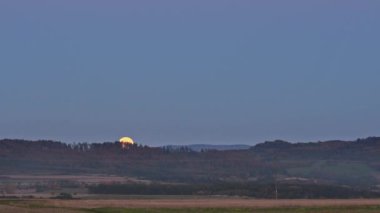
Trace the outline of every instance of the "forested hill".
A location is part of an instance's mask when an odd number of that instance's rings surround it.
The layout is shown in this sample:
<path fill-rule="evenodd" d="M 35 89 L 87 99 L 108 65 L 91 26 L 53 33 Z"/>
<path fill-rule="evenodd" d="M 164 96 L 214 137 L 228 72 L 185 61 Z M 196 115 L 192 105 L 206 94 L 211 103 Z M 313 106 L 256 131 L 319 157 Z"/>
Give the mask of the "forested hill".
<path fill-rule="evenodd" d="M 352 141 L 332 141 L 309 143 L 291 143 L 283 141 L 275 141 L 258 144 L 248 149 L 240 150 L 204 150 L 200 152 L 196 152 L 186 147 L 151 147 L 134 144 L 123 150 L 118 142 L 69 144 L 51 141 L 36 141 L 14 140 L 5 139 L 0 141 L 0 171 L 4 174 L 91 174 L 113 174 L 133 176 L 153 180 L 188 182 L 228 181 L 259 181 L 263 180 L 294 181 L 329 183 L 337 183 L 346 185 L 365 186 L 375 186 L 380 184 L 380 138 L 375 137 Z"/>
<path fill-rule="evenodd" d="M 216 150 L 220 151 L 231 150 L 241 150 L 248 149 L 251 147 L 248 145 L 243 144 L 229 145 L 220 145 L 202 144 L 191 144 L 185 146 L 187 147 L 193 151 L 201 152 L 202 151 L 207 151 Z M 177 149 L 183 147 L 182 145 L 169 145 L 165 147 L 168 148 Z"/>

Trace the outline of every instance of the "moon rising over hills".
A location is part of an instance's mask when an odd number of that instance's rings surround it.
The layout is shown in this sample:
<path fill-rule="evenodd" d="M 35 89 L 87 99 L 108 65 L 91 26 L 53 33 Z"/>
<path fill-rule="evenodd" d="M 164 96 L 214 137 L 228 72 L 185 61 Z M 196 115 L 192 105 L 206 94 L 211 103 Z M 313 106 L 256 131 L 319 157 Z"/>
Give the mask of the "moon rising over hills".
<path fill-rule="evenodd" d="M 123 137 L 119 139 L 119 142 L 122 146 L 122 148 L 126 148 L 129 144 L 130 145 L 134 144 L 134 142 L 132 138 L 128 137 Z"/>

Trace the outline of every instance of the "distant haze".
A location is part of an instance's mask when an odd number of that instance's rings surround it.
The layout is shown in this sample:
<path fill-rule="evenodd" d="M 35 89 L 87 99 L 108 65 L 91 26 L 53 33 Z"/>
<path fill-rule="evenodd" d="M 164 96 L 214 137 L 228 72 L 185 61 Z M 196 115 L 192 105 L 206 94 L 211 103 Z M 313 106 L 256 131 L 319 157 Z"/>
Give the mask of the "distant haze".
<path fill-rule="evenodd" d="M 259 1 L 239 0 L 235 1 L 213 0 L 173 1 L 72 0 L 58 1 L 36 0 L 0 0 L 0 138 L 50 139 L 72 142 L 86 141 L 90 142 L 115 141 L 122 136 L 130 136 L 138 143 L 151 145 L 170 144 L 252 144 L 266 140 L 280 139 L 294 141 L 310 141 L 332 139 L 354 139 L 361 137 L 380 135 L 379 123 L 380 119 L 380 59 L 380 1 L 361 0 L 315 1 Z"/>

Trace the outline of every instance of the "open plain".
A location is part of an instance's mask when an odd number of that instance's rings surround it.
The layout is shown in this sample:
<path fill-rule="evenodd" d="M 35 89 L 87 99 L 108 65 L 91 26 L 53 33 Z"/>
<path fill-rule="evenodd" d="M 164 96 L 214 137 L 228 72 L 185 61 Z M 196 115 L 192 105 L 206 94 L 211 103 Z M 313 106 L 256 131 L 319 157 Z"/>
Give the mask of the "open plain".
<path fill-rule="evenodd" d="M 12 200 L 6 199 L 0 200 L 0 212 L 8 213 L 19 212 L 44 213 L 45 212 L 271 212 L 275 213 L 280 212 L 305 212 L 328 213 L 347 212 L 351 213 L 362 212 L 380 212 L 380 199 L 311 199 L 279 200 L 257 199 L 231 198 L 183 198 L 179 199 L 171 198 L 159 198 L 107 199 L 87 199 L 67 200 L 45 199 L 16 199 Z"/>

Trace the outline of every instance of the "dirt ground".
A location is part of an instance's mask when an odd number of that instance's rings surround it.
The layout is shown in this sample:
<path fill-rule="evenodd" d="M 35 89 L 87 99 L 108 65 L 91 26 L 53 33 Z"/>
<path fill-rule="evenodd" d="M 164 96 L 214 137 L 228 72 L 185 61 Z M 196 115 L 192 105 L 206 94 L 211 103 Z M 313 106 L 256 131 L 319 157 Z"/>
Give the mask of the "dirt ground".
<path fill-rule="evenodd" d="M 209 213 L 224 212 L 228 213 L 235 212 L 263 212 L 284 213 L 284 212 L 315 213 L 376 213 L 380 211 L 380 199 L 350 199 L 340 200 L 336 199 L 322 200 L 267 200 L 253 199 L 231 198 L 199 198 L 169 199 L 165 198 L 145 199 L 106 199 L 102 200 L 96 199 L 66 200 L 40 199 L 34 199 L 26 200 L 18 199 L 12 200 L 0 199 L 0 213 L 84 213 L 92 212 L 96 213 L 125 212 L 133 212 L 137 213 L 148 212 L 156 212 L 154 213 L 169 212 Z"/>
<path fill-rule="evenodd" d="M 271 200 L 227 198 L 201 198 L 197 199 L 126 199 L 118 200 L 114 199 L 106 200 L 44 200 L 42 201 L 45 205 L 57 207 L 91 208 L 113 207 L 128 208 L 195 208 L 193 207 L 202 208 L 229 208 L 233 207 L 244 208 L 261 208 L 284 207 L 309 207 L 332 206 L 345 206 L 380 205 L 380 199 L 329 199 L 311 200 L 307 199 L 287 200 Z"/>

